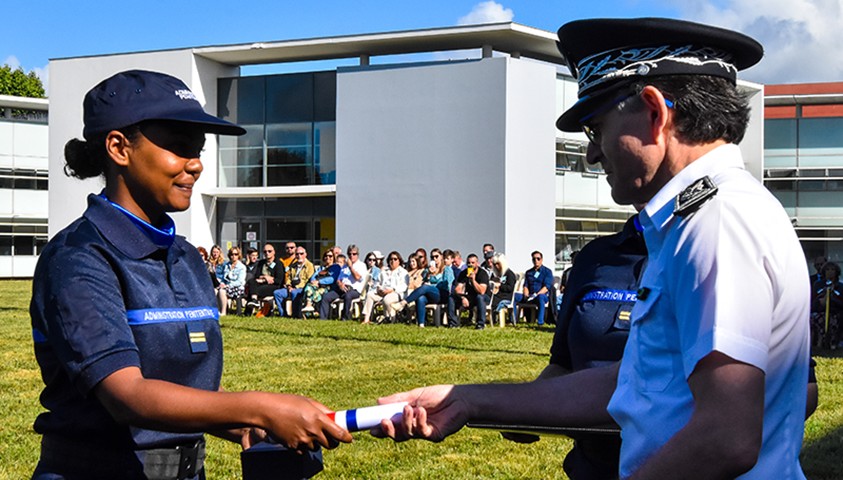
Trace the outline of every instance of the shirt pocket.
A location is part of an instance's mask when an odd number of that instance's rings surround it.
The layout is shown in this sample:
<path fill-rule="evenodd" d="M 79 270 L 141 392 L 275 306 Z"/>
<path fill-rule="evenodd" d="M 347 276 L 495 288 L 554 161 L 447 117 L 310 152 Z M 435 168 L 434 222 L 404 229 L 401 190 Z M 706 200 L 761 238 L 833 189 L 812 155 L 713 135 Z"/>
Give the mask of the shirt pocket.
<path fill-rule="evenodd" d="M 675 373 L 673 368 L 674 360 L 669 347 L 669 331 L 668 326 L 669 318 L 664 314 L 667 308 L 665 294 L 658 288 L 644 288 L 639 291 L 638 299 L 635 305 L 632 316 L 632 332 L 631 341 L 635 342 L 634 346 L 636 355 L 634 359 L 634 369 L 637 377 L 636 382 L 643 391 L 656 392 L 663 392 L 672 380 Z"/>

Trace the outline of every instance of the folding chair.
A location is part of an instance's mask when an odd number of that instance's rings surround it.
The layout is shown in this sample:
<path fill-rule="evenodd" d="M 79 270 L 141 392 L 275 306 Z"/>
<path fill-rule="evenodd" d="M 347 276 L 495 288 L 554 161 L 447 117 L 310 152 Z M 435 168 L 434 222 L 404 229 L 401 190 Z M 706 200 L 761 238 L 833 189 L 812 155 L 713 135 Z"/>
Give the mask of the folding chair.
<path fill-rule="evenodd" d="M 509 305 L 505 306 L 498 312 L 498 316 L 500 327 L 504 327 L 507 318 L 512 316 L 512 322 L 514 326 L 517 321 L 513 314 L 515 294 L 523 290 L 524 279 L 523 274 L 519 273 L 516 276 L 516 280 L 511 297 L 509 299 Z"/>

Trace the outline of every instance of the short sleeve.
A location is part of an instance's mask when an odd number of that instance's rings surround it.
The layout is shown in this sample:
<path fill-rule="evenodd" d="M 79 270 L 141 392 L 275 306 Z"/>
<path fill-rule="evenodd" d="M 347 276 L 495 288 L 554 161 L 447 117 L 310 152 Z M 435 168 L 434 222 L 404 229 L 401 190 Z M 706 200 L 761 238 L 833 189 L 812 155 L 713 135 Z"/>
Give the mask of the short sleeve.
<path fill-rule="evenodd" d="M 688 222 L 686 231 L 680 231 L 676 252 L 669 277 L 677 279 L 671 293 L 674 298 L 673 306 L 678 323 L 686 378 L 693 373 L 696 363 L 714 350 L 740 361 L 766 371 L 769 339 L 772 326 L 774 299 L 772 283 L 769 272 L 774 268 L 752 224 L 741 220 L 739 215 L 721 202 L 715 202 L 698 211 L 692 221 Z"/>
<path fill-rule="evenodd" d="M 48 283 L 44 296 L 38 325 L 73 384 L 85 395 L 104 378 L 117 370 L 131 366 L 140 366 L 137 346 L 128 323 L 120 282 L 106 259 L 95 250 L 68 247 L 49 258 L 46 273 L 35 280 Z"/>

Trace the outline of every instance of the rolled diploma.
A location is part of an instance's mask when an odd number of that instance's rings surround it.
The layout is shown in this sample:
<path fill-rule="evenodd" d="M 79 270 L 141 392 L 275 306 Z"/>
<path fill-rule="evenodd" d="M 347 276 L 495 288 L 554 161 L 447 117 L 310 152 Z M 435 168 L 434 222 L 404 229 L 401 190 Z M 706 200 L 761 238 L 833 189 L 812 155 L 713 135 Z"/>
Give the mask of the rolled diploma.
<path fill-rule="evenodd" d="M 394 403 L 362 408 L 339 411 L 327 414 L 339 425 L 350 432 L 367 430 L 380 424 L 381 420 L 385 419 L 400 420 L 402 415 L 403 409 L 407 402 Z"/>

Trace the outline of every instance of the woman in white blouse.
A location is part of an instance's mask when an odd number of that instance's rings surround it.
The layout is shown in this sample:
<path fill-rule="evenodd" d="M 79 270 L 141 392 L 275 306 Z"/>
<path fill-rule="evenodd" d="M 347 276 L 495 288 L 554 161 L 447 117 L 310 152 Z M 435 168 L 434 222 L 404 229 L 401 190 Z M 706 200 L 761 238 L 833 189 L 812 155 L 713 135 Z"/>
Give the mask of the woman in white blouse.
<path fill-rule="evenodd" d="M 392 251 L 387 257 L 386 265 L 380 273 L 378 281 L 374 289 L 368 292 L 363 312 L 363 324 L 368 324 L 375 305 L 379 303 L 383 304 L 385 314 L 388 322 L 394 322 L 396 312 L 394 307 L 403 297 L 407 292 L 409 281 L 409 275 L 406 269 L 402 267 L 403 260 L 400 254 L 396 251 Z"/>

